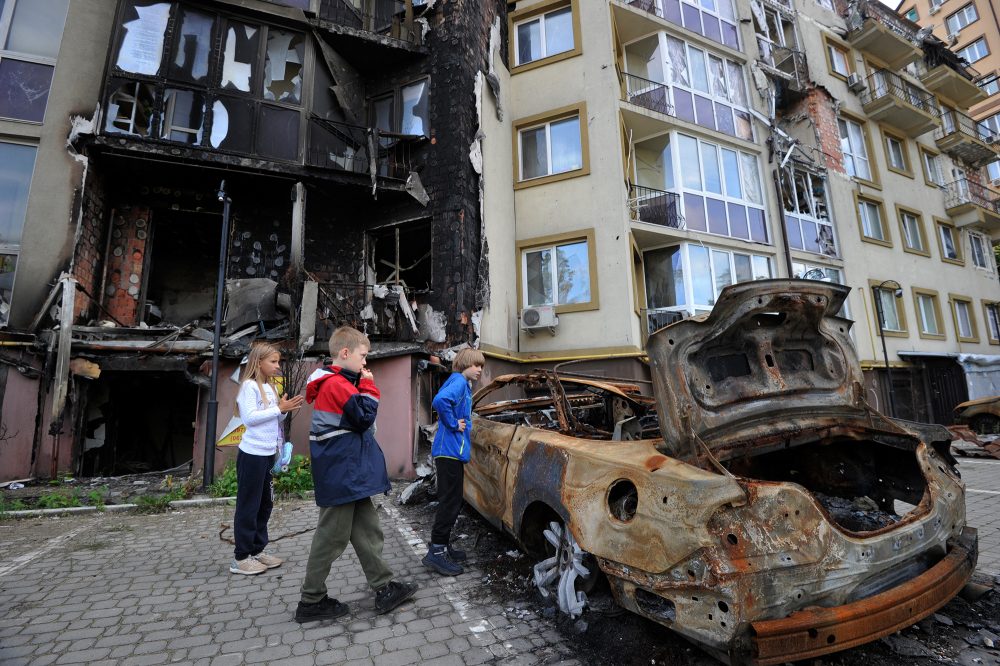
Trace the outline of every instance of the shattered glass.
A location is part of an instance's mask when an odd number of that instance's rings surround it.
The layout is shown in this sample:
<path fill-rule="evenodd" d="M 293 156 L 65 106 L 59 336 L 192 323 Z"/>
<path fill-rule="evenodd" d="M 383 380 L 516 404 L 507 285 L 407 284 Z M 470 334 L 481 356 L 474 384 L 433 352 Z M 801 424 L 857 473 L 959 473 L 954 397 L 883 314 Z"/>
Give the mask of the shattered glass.
<path fill-rule="evenodd" d="M 260 39 L 260 32 L 257 27 L 230 20 L 227 27 L 223 57 L 223 67 L 221 79 L 221 86 L 225 89 L 250 92 L 252 83 L 255 78 Z"/>
<path fill-rule="evenodd" d="M 725 67 L 722 59 L 714 56 L 709 56 L 709 60 L 710 66 L 709 71 L 711 79 L 712 89 L 712 93 L 718 98 L 730 101 L 728 87 L 726 82 Z"/>
<path fill-rule="evenodd" d="M 128 4 L 122 26 L 124 32 L 115 63 L 120 70 L 137 74 L 156 75 L 160 69 L 166 29 L 172 4 L 164 2 L 145 3 L 134 1 Z"/>
<path fill-rule="evenodd" d="M 34 122 L 42 122 L 45 110 L 54 68 L 48 65 L 22 61 L 5 57 L 0 63 L 0 117 L 12 118 Z"/>
<path fill-rule="evenodd" d="M 401 134 L 429 136 L 429 81 L 425 80 L 401 88 L 402 119 Z"/>
<path fill-rule="evenodd" d="M 666 36 L 668 56 L 667 62 L 669 78 L 668 76 L 668 82 L 685 86 L 690 86 L 690 82 L 688 74 L 687 54 L 685 44 L 681 41 L 673 37 Z"/>
<path fill-rule="evenodd" d="M 300 114 L 296 111 L 278 107 L 262 105 L 260 111 L 260 122 L 257 130 L 256 151 L 259 155 L 288 160 L 298 160 L 299 150 L 299 130 Z"/>
<path fill-rule="evenodd" d="M 304 35 L 270 28 L 267 37 L 264 73 L 264 99 L 298 104 L 301 100 L 302 76 L 305 43 Z"/>
<path fill-rule="evenodd" d="M 161 138 L 188 144 L 196 145 L 201 143 L 205 110 L 205 104 L 204 95 L 188 90 L 166 89 L 164 99 L 164 108 L 160 134 Z"/>
<path fill-rule="evenodd" d="M 763 201 L 759 176 L 757 160 L 753 155 L 746 153 L 740 153 L 741 163 L 742 183 L 744 194 L 746 199 L 758 205 L 763 205 Z"/>
<path fill-rule="evenodd" d="M 145 137 L 150 136 L 152 129 L 155 95 L 155 90 L 152 84 L 127 81 L 122 83 L 109 98 L 104 130 L 109 133 L 126 133 Z"/>
<path fill-rule="evenodd" d="M 213 148 L 245 153 L 251 152 L 251 135 L 254 110 L 254 105 L 250 102 L 242 99 L 230 97 L 220 97 L 213 102 L 212 109 L 212 128 L 210 136 L 210 143 Z"/>
<path fill-rule="evenodd" d="M 726 65 L 728 73 L 729 83 L 729 99 L 738 106 L 747 107 L 748 103 L 745 86 L 742 67 L 738 64 L 732 61 L 727 60 Z"/>
<path fill-rule="evenodd" d="M 215 16 L 182 7 L 180 11 L 180 28 L 175 36 L 174 53 L 170 68 L 170 78 L 196 83 L 203 82 L 208 75 L 209 63 Z"/>
<path fill-rule="evenodd" d="M 56 58 L 58 53 L 69 0 L 23 0 L 15 4 L 5 49 L 14 52 L 49 58 Z M 0 11 L 4 3 L 0 1 Z"/>

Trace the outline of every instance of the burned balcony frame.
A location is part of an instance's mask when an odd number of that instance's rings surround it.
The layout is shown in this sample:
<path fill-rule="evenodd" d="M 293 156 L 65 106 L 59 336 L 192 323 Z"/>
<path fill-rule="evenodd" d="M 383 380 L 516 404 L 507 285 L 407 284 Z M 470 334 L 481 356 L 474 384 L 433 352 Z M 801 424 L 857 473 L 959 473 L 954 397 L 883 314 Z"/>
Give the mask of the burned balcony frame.
<path fill-rule="evenodd" d="M 422 43 L 422 34 L 420 30 L 413 27 L 413 9 L 427 4 L 425 0 L 320 0 L 318 15 L 320 20 L 358 31 L 382 35 L 418 46 Z"/>

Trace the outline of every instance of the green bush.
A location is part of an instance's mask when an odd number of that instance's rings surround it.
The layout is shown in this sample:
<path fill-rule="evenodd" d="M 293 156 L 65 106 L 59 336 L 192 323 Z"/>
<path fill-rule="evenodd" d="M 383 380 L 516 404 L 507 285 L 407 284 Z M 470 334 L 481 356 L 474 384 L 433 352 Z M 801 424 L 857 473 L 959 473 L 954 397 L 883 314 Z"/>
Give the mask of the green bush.
<path fill-rule="evenodd" d="M 210 494 L 214 497 L 230 497 L 236 495 L 237 487 L 237 480 L 235 463 L 231 461 L 227 463 L 221 475 L 219 475 L 211 485 L 209 489 Z"/>
<path fill-rule="evenodd" d="M 86 494 L 87 503 L 96 507 L 99 511 L 103 511 L 105 507 L 105 499 L 109 490 L 108 486 L 102 486 L 98 488 L 92 489 Z"/>
<path fill-rule="evenodd" d="M 151 494 L 138 496 L 135 501 L 139 511 L 145 513 L 159 513 L 166 512 L 169 508 L 170 502 L 184 498 L 185 492 L 183 488 L 177 488 L 164 494 L 158 495 Z"/>
<path fill-rule="evenodd" d="M 280 497 L 286 497 L 293 494 L 301 497 L 305 491 L 313 490 L 313 481 L 309 459 L 302 455 L 294 455 L 287 472 L 281 472 L 274 477 L 274 490 L 276 495 Z"/>
<path fill-rule="evenodd" d="M 29 509 L 28 505 L 20 499 L 7 500 L 6 498 L 0 497 L 0 516 L 2 516 L 8 512 Z"/>
<path fill-rule="evenodd" d="M 58 509 L 74 507 L 78 507 L 82 505 L 75 489 L 61 489 L 56 491 L 46 493 L 39 497 L 37 501 L 37 507 L 43 509 Z"/>

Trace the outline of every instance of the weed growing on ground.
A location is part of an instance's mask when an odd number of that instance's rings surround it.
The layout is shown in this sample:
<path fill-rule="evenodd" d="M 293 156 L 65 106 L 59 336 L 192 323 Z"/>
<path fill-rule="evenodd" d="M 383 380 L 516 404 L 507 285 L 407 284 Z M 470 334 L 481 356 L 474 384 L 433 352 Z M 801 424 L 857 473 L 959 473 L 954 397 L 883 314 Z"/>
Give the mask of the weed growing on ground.
<path fill-rule="evenodd" d="M 144 513 L 162 513 L 168 511 L 170 502 L 184 498 L 185 492 L 183 488 L 177 488 L 164 494 L 158 495 L 151 494 L 138 496 L 135 501 L 139 512 Z"/>
<path fill-rule="evenodd" d="M 236 495 L 237 487 L 237 481 L 235 464 L 230 460 L 226 465 L 221 475 L 219 475 L 211 485 L 209 489 L 210 494 L 214 497 L 231 497 Z"/>
<path fill-rule="evenodd" d="M 98 488 L 92 489 L 86 494 L 86 499 L 88 504 L 94 506 L 99 511 L 104 511 L 105 507 L 105 499 L 109 490 L 108 486 L 102 486 Z"/>
<path fill-rule="evenodd" d="M 37 500 L 37 507 L 41 509 L 59 509 L 83 506 L 75 489 L 60 489 L 41 495 Z"/>
<path fill-rule="evenodd" d="M 274 477 L 274 491 L 277 496 L 284 497 L 295 495 L 301 498 L 305 492 L 314 488 L 309 459 L 302 455 L 294 455 L 287 472 L 282 472 Z"/>
<path fill-rule="evenodd" d="M 24 510 L 28 508 L 27 504 L 20 499 L 7 500 L 6 498 L 0 497 L 0 517 L 2 517 L 10 511 L 15 511 Z"/>

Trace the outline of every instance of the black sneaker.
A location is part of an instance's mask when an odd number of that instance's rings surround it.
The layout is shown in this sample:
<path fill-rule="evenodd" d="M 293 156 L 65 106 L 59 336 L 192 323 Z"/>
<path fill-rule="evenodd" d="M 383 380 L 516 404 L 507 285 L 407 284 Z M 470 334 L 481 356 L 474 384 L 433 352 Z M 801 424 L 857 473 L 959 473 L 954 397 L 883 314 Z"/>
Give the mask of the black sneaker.
<path fill-rule="evenodd" d="M 447 548 L 447 554 L 450 559 L 455 562 L 463 562 L 467 560 L 467 553 L 464 551 L 453 547 L 449 545 Z"/>
<path fill-rule="evenodd" d="M 442 575 L 447 576 L 458 576 L 464 572 L 463 567 L 452 560 L 449 556 L 445 547 L 431 545 L 422 561 L 425 566 Z"/>
<path fill-rule="evenodd" d="M 314 603 L 309 603 L 300 601 L 297 606 L 294 618 L 296 622 L 301 623 L 333 619 L 343 616 L 349 612 L 348 606 L 335 599 L 326 597 L 322 600 Z"/>
<path fill-rule="evenodd" d="M 384 614 L 396 608 L 412 597 L 418 588 L 416 584 L 392 581 L 376 591 L 375 606 L 377 614 Z"/>

